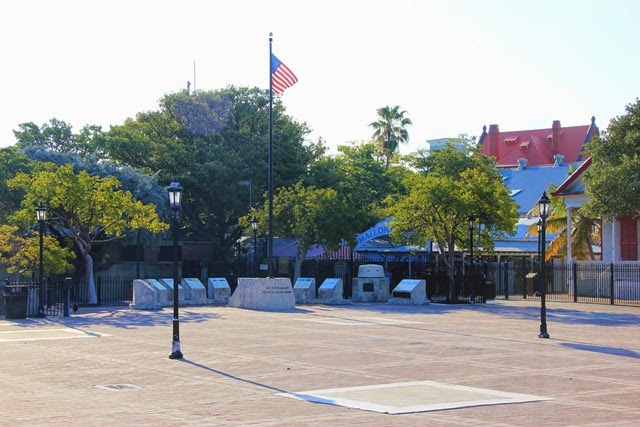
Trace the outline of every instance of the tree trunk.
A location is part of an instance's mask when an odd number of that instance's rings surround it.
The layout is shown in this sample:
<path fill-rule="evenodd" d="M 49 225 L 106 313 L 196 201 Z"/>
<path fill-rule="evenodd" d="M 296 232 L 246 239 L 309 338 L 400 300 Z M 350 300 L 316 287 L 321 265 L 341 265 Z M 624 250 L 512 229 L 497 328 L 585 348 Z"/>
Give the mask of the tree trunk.
<path fill-rule="evenodd" d="M 90 254 L 86 253 L 84 256 L 86 273 L 88 295 L 89 299 L 88 304 L 96 304 L 98 303 L 96 290 L 93 271 L 93 262 L 92 258 Z"/>
<path fill-rule="evenodd" d="M 298 279 L 301 275 L 301 266 L 303 261 L 302 257 L 298 256 L 297 256 L 295 260 L 294 267 L 294 278 L 293 283 L 295 284 Z"/>
<path fill-rule="evenodd" d="M 308 248 L 300 248 L 298 245 L 296 253 L 297 252 L 294 264 L 294 277 L 293 282 L 294 286 L 297 280 L 301 275 L 301 269 L 302 263 L 307 252 Z"/>

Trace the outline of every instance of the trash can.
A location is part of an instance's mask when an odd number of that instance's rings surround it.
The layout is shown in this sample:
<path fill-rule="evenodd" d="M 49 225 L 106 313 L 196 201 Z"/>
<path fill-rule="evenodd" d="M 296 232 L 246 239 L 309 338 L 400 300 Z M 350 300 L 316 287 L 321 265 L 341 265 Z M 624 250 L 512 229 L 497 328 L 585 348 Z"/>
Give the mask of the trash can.
<path fill-rule="evenodd" d="M 5 308 L 5 319 L 26 319 L 27 315 L 28 286 L 5 286 L 3 295 Z"/>

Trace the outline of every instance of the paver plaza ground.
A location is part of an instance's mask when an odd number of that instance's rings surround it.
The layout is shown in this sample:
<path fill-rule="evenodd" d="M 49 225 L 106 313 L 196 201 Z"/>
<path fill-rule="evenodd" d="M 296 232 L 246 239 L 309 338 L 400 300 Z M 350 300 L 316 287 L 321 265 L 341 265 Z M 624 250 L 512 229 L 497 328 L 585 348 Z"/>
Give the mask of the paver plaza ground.
<path fill-rule="evenodd" d="M 266 312 L 216 306 L 181 308 L 181 340 L 184 360 L 170 360 L 172 311 L 131 311 L 127 309 L 82 309 L 74 317 L 0 321 L 0 385 L 2 406 L 0 425 L 23 426 L 125 426 L 452 426 L 567 426 L 638 425 L 640 421 L 640 307 L 548 303 L 549 340 L 537 338 L 539 326 L 539 301 L 497 301 L 493 304 L 402 306 L 383 304 L 357 304 L 338 306 L 299 306 L 290 312 Z M 486 390 L 549 399 L 507 404 L 469 404 Z M 287 393 L 318 391 L 328 397 L 323 404 L 287 397 Z M 392 414 L 383 412 L 389 408 L 420 408 L 423 412 Z M 429 411 L 440 403 L 455 404 L 457 399 L 463 408 Z M 362 404 L 368 408 L 358 409 L 348 403 Z"/>

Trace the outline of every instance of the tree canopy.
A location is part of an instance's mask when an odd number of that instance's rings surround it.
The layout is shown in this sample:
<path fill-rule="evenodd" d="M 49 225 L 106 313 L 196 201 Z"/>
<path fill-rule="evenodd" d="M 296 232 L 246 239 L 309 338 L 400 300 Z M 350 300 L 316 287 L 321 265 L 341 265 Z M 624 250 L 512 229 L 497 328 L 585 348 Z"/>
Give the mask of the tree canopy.
<path fill-rule="evenodd" d="M 585 192 L 589 197 L 584 207 L 592 216 L 601 216 L 610 220 L 623 216 L 640 216 L 640 99 L 626 106 L 626 114 L 613 119 L 604 133 L 595 137 L 587 147 L 587 153 L 592 157 L 592 165 L 584 172 L 583 179 L 586 188 Z"/>
<path fill-rule="evenodd" d="M 8 273 L 17 273 L 21 275 L 28 275 L 39 267 L 40 244 L 39 237 L 34 229 L 30 229 L 25 233 L 21 232 L 17 226 L 4 224 L 0 226 L 0 263 L 6 264 Z M 75 258 L 73 251 L 68 247 L 62 247 L 54 237 L 47 235 L 43 237 L 43 267 L 46 272 L 50 274 L 62 274 L 68 272 L 72 267 L 71 261 Z"/>
<path fill-rule="evenodd" d="M 513 234 L 518 218 L 516 203 L 511 198 L 501 177 L 489 159 L 470 147 L 460 150 L 448 143 L 444 149 L 430 152 L 428 161 L 429 167 L 410 175 L 407 179 L 406 186 L 409 190 L 408 194 L 400 195 L 390 200 L 388 212 L 392 217 L 390 224 L 392 228 L 391 237 L 398 242 L 424 245 L 429 241 L 437 242 L 439 250 L 449 271 L 451 284 L 453 279 L 454 251 L 458 248 L 468 247 L 468 220 L 472 215 L 481 226 L 473 242 L 487 252 L 492 249 L 494 238 L 505 233 Z"/>
<path fill-rule="evenodd" d="M 211 260 L 224 260 L 229 256 L 242 231 L 237 220 L 247 214 L 248 189 L 239 182 L 251 179 L 257 196 L 255 204 L 262 204 L 267 187 L 267 179 L 269 135 L 268 131 L 269 105 L 268 89 L 229 87 L 213 91 L 199 91 L 190 94 L 185 91 L 167 95 L 161 100 L 159 110 L 138 114 L 135 119 L 129 119 L 123 125 L 112 127 L 106 135 L 106 149 L 108 156 L 118 162 L 158 174 L 159 181 L 168 183 L 175 178 L 179 180 L 184 189 L 183 218 L 185 236 L 197 236 L 212 241 Z M 306 140 L 309 130 L 305 124 L 296 122 L 287 115 L 282 103 L 277 100 L 274 104 L 273 136 L 274 170 L 274 188 L 292 186 L 304 176 L 308 164 L 323 154 L 324 148 L 319 144 L 313 144 Z M 247 197 L 237 197 L 247 193 Z"/>
<path fill-rule="evenodd" d="M 337 249 L 345 235 L 349 222 L 344 220 L 349 214 L 348 207 L 338 195 L 336 190 L 327 188 L 306 187 L 300 182 L 290 187 L 280 187 L 275 195 L 273 204 L 274 232 L 280 237 L 285 238 L 296 239 L 297 254 L 295 268 L 295 278 L 299 277 L 301 264 L 308 250 L 314 245 L 319 245 L 331 249 Z M 266 206 L 258 214 L 257 219 L 264 229 L 268 223 L 268 210 Z"/>
<path fill-rule="evenodd" d="M 94 244 L 122 238 L 130 231 L 144 229 L 153 232 L 160 232 L 168 228 L 167 224 L 160 221 L 154 205 L 142 203 L 134 198 L 130 192 L 121 190 L 119 181 L 114 177 L 101 178 L 82 171 L 75 173 L 71 164 L 59 166 L 51 163 L 44 163 L 28 175 L 21 172 L 7 182 L 8 188 L 21 190 L 24 194 L 20 209 L 13 214 L 12 218 L 18 226 L 27 227 L 34 222 L 34 207 L 43 203 L 47 208 L 47 223 L 49 231 L 61 240 L 69 238 L 73 243 L 77 253 L 85 262 L 89 285 L 90 304 L 97 301 L 93 279 L 93 263 L 90 251 Z"/>
<path fill-rule="evenodd" d="M 88 125 L 82 128 L 79 134 L 74 134 L 71 125 L 61 120 L 54 118 L 48 122 L 39 126 L 31 122 L 23 123 L 18 126 L 19 130 L 13 132 L 17 141 L 16 147 L 22 149 L 29 147 L 36 147 L 54 152 L 67 153 L 73 153 L 82 156 L 92 154 L 102 154 L 103 134 L 101 127 L 94 125 Z"/>

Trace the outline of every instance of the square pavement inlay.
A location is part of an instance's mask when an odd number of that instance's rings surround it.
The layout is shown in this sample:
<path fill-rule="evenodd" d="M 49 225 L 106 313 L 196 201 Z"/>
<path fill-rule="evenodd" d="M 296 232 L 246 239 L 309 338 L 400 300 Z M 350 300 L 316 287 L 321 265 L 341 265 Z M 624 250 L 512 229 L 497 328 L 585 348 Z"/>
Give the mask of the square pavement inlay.
<path fill-rule="evenodd" d="M 28 329 L 8 331 L 0 331 L 0 343 L 8 342 L 29 341 L 51 340 L 77 338 L 98 337 L 110 336 L 106 334 L 69 328 L 44 328 L 40 329 Z"/>
<path fill-rule="evenodd" d="M 391 414 L 397 414 L 432 411 L 478 406 L 521 403 L 548 400 L 552 398 L 524 394 L 503 392 L 494 390 L 456 385 L 430 381 L 417 381 L 356 387 L 316 390 L 287 393 L 278 393 L 278 395 L 307 401 Z"/>

